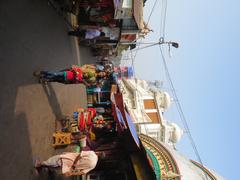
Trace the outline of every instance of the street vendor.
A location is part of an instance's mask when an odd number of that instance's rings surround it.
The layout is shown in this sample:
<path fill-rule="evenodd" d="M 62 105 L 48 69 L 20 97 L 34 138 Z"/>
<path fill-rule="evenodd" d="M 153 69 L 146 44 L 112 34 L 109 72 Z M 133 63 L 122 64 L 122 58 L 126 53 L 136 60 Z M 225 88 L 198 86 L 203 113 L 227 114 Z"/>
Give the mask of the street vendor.
<path fill-rule="evenodd" d="M 36 71 L 32 74 L 35 76 L 39 78 L 39 82 L 41 83 L 48 82 L 57 82 L 69 84 L 72 83 L 83 83 L 88 86 L 89 85 L 83 78 L 83 74 L 81 69 L 82 68 L 77 66 L 73 66 L 70 68 L 59 71 L 42 71 L 38 72 Z"/>
<path fill-rule="evenodd" d="M 58 82 L 68 84 L 78 83 L 82 83 L 86 85 L 87 86 L 89 86 L 97 84 L 99 81 L 107 76 L 107 74 L 104 69 L 94 65 L 88 64 L 87 65 L 83 65 L 82 67 L 77 66 L 73 66 L 70 68 L 59 71 L 46 71 L 34 72 L 34 76 L 36 76 L 39 78 L 39 82 L 41 83 L 48 82 Z"/>
<path fill-rule="evenodd" d="M 39 170 L 44 167 L 50 168 L 49 167 L 55 168 L 60 167 L 61 167 L 62 171 L 62 174 L 67 175 L 65 176 L 82 175 L 86 174 L 90 171 L 95 168 L 98 161 L 98 157 L 96 153 L 93 151 L 81 151 L 80 153 L 76 153 L 70 152 L 63 153 L 59 155 L 56 155 L 51 157 L 45 161 L 36 160 L 35 163 L 35 167 L 38 171 Z"/>

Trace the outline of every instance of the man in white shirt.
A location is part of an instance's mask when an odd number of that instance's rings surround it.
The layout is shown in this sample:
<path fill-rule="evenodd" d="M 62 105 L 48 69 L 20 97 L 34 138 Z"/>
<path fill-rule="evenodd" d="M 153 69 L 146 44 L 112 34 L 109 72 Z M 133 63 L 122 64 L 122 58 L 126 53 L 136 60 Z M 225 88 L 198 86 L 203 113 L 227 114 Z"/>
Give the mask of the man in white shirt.
<path fill-rule="evenodd" d="M 74 31 L 69 31 L 68 34 L 69 35 L 75 36 L 86 39 L 93 39 L 101 36 L 105 36 L 105 33 L 103 32 L 99 29 L 85 29 L 87 30 L 82 29 L 78 29 Z"/>

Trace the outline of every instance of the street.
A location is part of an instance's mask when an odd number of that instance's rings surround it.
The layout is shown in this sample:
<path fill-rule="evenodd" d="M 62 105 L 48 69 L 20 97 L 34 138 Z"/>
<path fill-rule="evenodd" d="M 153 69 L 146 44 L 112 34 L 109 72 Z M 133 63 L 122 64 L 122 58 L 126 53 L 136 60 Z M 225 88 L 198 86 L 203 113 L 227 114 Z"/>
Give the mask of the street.
<path fill-rule="evenodd" d="M 78 107 L 86 107 L 86 98 L 85 87 L 82 85 L 65 85 L 57 83 L 51 83 L 48 85 L 41 85 L 32 74 L 34 70 L 60 70 L 69 67 L 73 64 L 92 62 L 95 60 L 90 54 L 88 48 L 80 48 L 80 52 L 77 51 L 75 40 L 67 35 L 69 28 L 67 24 L 61 16 L 50 6 L 46 0 L 18 0 L 14 1 L 0 1 L 0 70 L 2 77 L 0 80 L 0 127 L 1 131 L 0 150 L 1 167 L 0 169 L 1 179 L 5 180 L 50 179 L 63 179 L 57 175 L 53 177 L 47 176 L 42 177 L 36 176 L 33 166 L 34 158 L 39 157 L 43 160 L 57 153 L 52 146 L 52 136 L 55 126 L 55 120 L 72 113 Z"/>

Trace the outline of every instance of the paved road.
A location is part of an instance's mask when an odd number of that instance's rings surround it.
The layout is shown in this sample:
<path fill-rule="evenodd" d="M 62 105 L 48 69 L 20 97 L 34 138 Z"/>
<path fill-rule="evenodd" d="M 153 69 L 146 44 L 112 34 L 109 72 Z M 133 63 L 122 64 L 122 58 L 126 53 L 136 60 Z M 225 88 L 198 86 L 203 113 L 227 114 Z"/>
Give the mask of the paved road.
<path fill-rule="evenodd" d="M 55 70 L 62 69 L 78 62 L 77 60 L 76 49 L 73 39 L 67 36 L 68 27 L 61 16 L 58 15 L 48 4 L 46 0 L 17 0 L 13 1 L 0 1 L 0 70 L 2 77 L 0 81 L 0 152 L 1 166 L 0 171 L 1 177 L 0 179 L 7 180 L 45 179 L 50 177 L 35 177 L 32 166 L 33 157 L 38 156 L 44 159 L 57 152 L 51 146 L 51 137 L 54 127 L 54 121 L 62 115 L 68 114 L 77 105 L 82 106 L 86 106 L 84 88 L 82 85 L 73 87 L 71 85 L 67 87 L 60 84 L 53 84 L 46 87 L 38 84 L 32 75 L 33 70 L 48 69 Z M 80 50 L 80 60 L 85 63 L 93 60 L 86 49 L 85 51 Z"/>

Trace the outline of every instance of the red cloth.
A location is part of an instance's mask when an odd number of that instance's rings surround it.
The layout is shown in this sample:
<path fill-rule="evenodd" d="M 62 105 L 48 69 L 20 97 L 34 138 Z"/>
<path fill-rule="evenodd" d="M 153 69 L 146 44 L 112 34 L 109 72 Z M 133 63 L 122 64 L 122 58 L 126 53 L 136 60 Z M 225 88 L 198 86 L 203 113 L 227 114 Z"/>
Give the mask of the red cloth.
<path fill-rule="evenodd" d="M 79 112 L 78 117 L 78 122 L 79 122 L 78 126 L 80 131 L 83 131 L 92 126 L 92 120 L 96 115 L 97 113 L 95 108 L 88 108 L 87 111 Z"/>
<path fill-rule="evenodd" d="M 69 70 L 65 71 L 66 75 L 66 80 L 71 82 L 78 83 L 82 82 L 83 76 L 83 74 L 81 68 L 72 68 Z"/>
<path fill-rule="evenodd" d="M 107 22 L 111 20 L 112 18 L 113 20 L 113 14 L 111 13 L 107 13 L 109 14 L 105 14 L 100 17 L 102 18 L 104 22 Z"/>
<path fill-rule="evenodd" d="M 87 119 L 88 117 L 87 124 L 89 126 L 93 125 L 92 124 L 92 120 L 96 115 L 96 109 L 94 108 L 88 108 L 87 110 L 88 114 Z"/>
<path fill-rule="evenodd" d="M 70 70 L 73 72 L 75 79 L 76 82 L 81 82 L 83 78 L 83 74 L 81 68 L 79 67 L 75 67 Z"/>
<path fill-rule="evenodd" d="M 87 125 L 90 126 L 92 125 L 92 121 L 91 114 L 92 113 L 88 112 L 87 117 Z"/>
<path fill-rule="evenodd" d="M 74 81 L 74 75 L 72 71 L 66 71 L 66 80 L 70 81 Z"/>
<path fill-rule="evenodd" d="M 84 131 L 86 128 L 86 124 L 84 116 L 84 112 L 79 112 L 78 118 L 79 118 L 78 122 L 79 120 L 79 129 L 80 131 Z"/>
<path fill-rule="evenodd" d="M 94 108 L 88 108 L 87 111 L 91 113 L 91 118 L 94 118 L 96 115 L 96 109 Z"/>

